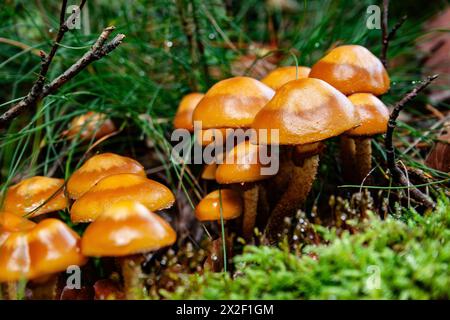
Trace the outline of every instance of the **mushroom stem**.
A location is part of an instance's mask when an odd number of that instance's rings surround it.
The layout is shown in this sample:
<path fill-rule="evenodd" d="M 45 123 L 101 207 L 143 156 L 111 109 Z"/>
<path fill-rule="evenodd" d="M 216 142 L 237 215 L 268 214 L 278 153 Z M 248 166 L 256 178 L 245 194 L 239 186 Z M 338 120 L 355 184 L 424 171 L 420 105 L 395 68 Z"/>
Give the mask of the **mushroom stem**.
<path fill-rule="evenodd" d="M 371 162 L 371 156 L 372 152 L 371 147 L 371 138 L 367 137 L 360 137 L 354 138 L 355 144 L 355 168 L 354 168 L 356 183 L 360 184 L 369 173 L 372 167 Z"/>
<path fill-rule="evenodd" d="M 47 277 L 41 279 L 35 280 L 32 289 L 32 300 L 55 300 L 57 296 L 59 278 L 59 274 L 54 274 Z"/>
<path fill-rule="evenodd" d="M 19 300 L 19 282 L 15 281 L 12 281 L 4 283 L 1 285 L 2 289 L 2 294 L 1 299 L 8 300 Z"/>
<path fill-rule="evenodd" d="M 318 169 L 319 161 L 319 155 L 315 155 L 305 159 L 302 166 L 294 167 L 290 181 L 287 189 L 273 210 L 266 227 L 265 234 L 267 240 L 271 243 L 273 243 L 277 241 L 284 225 L 284 218 L 294 216 L 296 210 L 305 202 L 313 184 Z"/>
<path fill-rule="evenodd" d="M 144 298 L 144 286 L 143 281 L 142 270 L 141 265 L 144 259 L 143 255 L 132 255 L 130 256 L 126 256 L 118 259 L 122 272 L 123 279 L 124 285 L 125 296 L 127 300 L 136 300 Z"/>
<path fill-rule="evenodd" d="M 271 209 L 273 209 L 278 201 L 280 200 L 281 196 L 287 189 L 294 165 L 294 164 L 291 158 L 292 148 L 287 146 L 280 146 L 280 163 L 278 173 L 272 178 L 268 182 L 270 189 L 276 190 L 276 192 L 272 192 L 268 194 L 268 201 L 270 205 Z"/>
<path fill-rule="evenodd" d="M 243 238 L 247 240 L 251 239 L 255 225 L 256 221 L 258 205 L 259 195 L 259 183 L 247 183 L 243 184 L 237 184 L 235 187 L 236 191 L 242 194 L 244 209 L 242 223 L 242 234 Z"/>
<path fill-rule="evenodd" d="M 348 181 L 352 182 L 353 171 L 354 169 L 355 146 L 355 140 L 350 137 L 343 134 L 340 138 L 340 153 L 342 173 L 345 181 L 348 182 Z"/>

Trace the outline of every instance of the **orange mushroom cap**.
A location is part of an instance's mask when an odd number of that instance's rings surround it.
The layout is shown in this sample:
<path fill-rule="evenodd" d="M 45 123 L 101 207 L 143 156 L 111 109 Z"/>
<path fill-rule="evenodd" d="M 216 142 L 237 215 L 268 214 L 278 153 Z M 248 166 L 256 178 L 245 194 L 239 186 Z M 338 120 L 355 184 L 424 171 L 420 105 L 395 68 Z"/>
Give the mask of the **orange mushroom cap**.
<path fill-rule="evenodd" d="M 94 186 L 97 182 L 106 177 L 111 175 L 123 173 L 134 173 L 145 177 L 146 175 L 143 166 L 138 162 L 130 158 L 111 153 L 102 153 L 94 156 L 87 160 L 79 169 L 74 172 L 67 183 L 67 190 L 71 199 L 77 199 Z"/>
<path fill-rule="evenodd" d="M 274 70 L 260 81 L 270 87 L 274 90 L 278 90 L 282 86 L 288 82 L 294 80 L 303 78 L 307 78 L 309 74 L 311 69 L 309 67 L 299 66 L 298 68 L 295 66 L 287 66 L 283 67 L 280 67 Z"/>
<path fill-rule="evenodd" d="M 83 140 L 91 139 L 93 138 L 98 139 L 111 133 L 115 131 L 116 129 L 113 122 L 104 114 L 90 111 L 85 114 L 76 117 L 71 121 L 69 129 L 63 133 L 66 136 L 70 139 L 74 139 L 79 136 Z"/>
<path fill-rule="evenodd" d="M 222 143 L 225 144 L 226 139 L 227 135 L 226 128 L 220 128 L 218 129 L 211 129 L 199 130 L 197 133 L 196 140 L 197 138 L 197 143 L 202 146 L 206 146 L 214 142 L 215 142 L 217 135 L 221 135 L 222 139 Z"/>
<path fill-rule="evenodd" d="M 233 219 L 238 217 L 242 214 L 243 208 L 242 200 L 240 196 L 236 191 L 229 189 L 224 189 L 220 190 L 217 190 L 210 193 L 201 200 L 195 209 L 195 214 L 197 219 L 201 221 L 215 221 L 221 219 L 221 212 L 222 210 L 223 219 L 228 220 Z"/>
<path fill-rule="evenodd" d="M 2 230 L 12 232 L 24 231 L 28 230 L 32 228 L 36 225 L 33 221 L 29 220 L 26 218 L 6 211 L 4 212 L 0 212 L 0 230 Z"/>
<path fill-rule="evenodd" d="M 341 93 L 330 85 L 323 81 L 318 79 L 305 78 L 289 82 L 280 88 L 273 99 L 257 114 L 253 123 L 252 127 L 258 131 L 260 129 L 267 129 L 270 133 L 266 135 L 258 135 L 259 144 L 272 144 L 270 130 L 275 129 L 279 129 L 279 144 L 286 145 L 295 145 L 313 143 L 336 136 L 359 125 L 359 120 L 353 104 Z"/>
<path fill-rule="evenodd" d="M 270 178 L 270 175 L 263 175 L 261 171 L 263 167 L 259 160 L 259 146 L 252 144 L 248 141 L 243 141 L 228 152 L 223 163 L 218 166 L 216 173 L 216 179 L 219 184 L 224 184 L 252 182 Z"/>
<path fill-rule="evenodd" d="M 0 247 L 0 282 L 17 281 L 23 279 L 29 279 L 32 277 L 30 253 L 28 245 L 29 239 L 28 233 L 24 232 L 15 232 L 10 234 Z"/>
<path fill-rule="evenodd" d="M 370 136 L 386 132 L 389 119 L 389 111 L 385 104 L 374 95 L 367 93 L 357 93 L 348 97 L 355 107 L 361 121 L 361 125 L 345 133 L 352 136 Z"/>
<path fill-rule="evenodd" d="M 0 246 L 8 238 L 11 233 L 16 232 L 29 230 L 35 226 L 35 223 L 28 219 L 18 215 L 7 212 L 0 212 Z"/>
<path fill-rule="evenodd" d="M 193 133 L 194 130 L 192 118 L 192 115 L 195 108 L 199 102 L 205 95 L 201 93 L 190 93 L 183 97 L 178 107 L 176 114 L 174 118 L 174 127 L 177 129 L 186 129 Z"/>
<path fill-rule="evenodd" d="M 218 128 L 235 128 L 250 127 L 254 117 L 259 110 L 273 97 L 274 93 L 272 89 L 261 82 L 255 79 L 247 77 L 235 77 L 220 81 L 210 88 L 203 98 L 196 107 L 193 114 L 193 121 L 201 121 L 203 129 Z"/>
<path fill-rule="evenodd" d="M 62 221 L 55 219 L 45 219 L 36 225 L 36 227 L 29 231 L 29 249 L 33 274 L 33 277 L 39 277 L 63 271 L 68 267 L 72 265 L 83 266 L 87 261 L 86 257 L 81 254 L 81 241 L 79 236 Z"/>
<path fill-rule="evenodd" d="M 172 206 L 175 200 L 173 193 L 165 186 L 157 182 L 136 174 L 119 174 L 109 176 L 101 180 L 93 187 L 76 201 L 71 208 L 71 218 L 73 222 L 89 222 L 95 220 L 99 215 L 110 207 L 114 203 L 121 200 L 134 200 L 143 204 L 151 210 L 155 211 L 168 208 Z"/>
<path fill-rule="evenodd" d="M 30 229 L 12 233 L 0 247 L 0 282 L 11 281 L 17 281 L 21 279 L 32 279 L 62 271 L 72 265 L 76 265 L 80 266 L 86 263 L 86 259 L 81 253 L 79 236 L 65 224 L 61 221 L 56 219 L 45 219 Z"/>
<path fill-rule="evenodd" d="M 142 204 L 135 201 L 123 200 L 113 204 L 92 223 L 87 228 L 82 238 L 82 253 L 88 256 L 124 256 L 156 250 L 166 246 L 172 245 L 176 239 L 176 233 L 168 223 L 163 219 L 149 210 Z"/>
<path fill-rule="evenodd" d="M 33 217 L 39 215 L 64 209 L 68 206 L 68 201 L 63 191 L 64 181 L 63 179 L 59 179 L 40 176 L 36 176 L 34 177 L 23 180 L 17 184 L 10 187 L 7 192 L 4 201 L 4 210 L 21 216 L 29 214 Z"/>
<path fill-rule="evenodd" d="M 324 57 L 312 66 L 309 77 L 321 79 L 330 84 L 343 93 L 347 95 L 364 92 L 376 95 L 381 95 L 387 92 L 390 86 L 390 80 L 387 72 L 380 60 L 367 49 L 358 45 L 345 45 L 334 48 Z"/>
<path fill-rule="evenodd" d="M 210 163 L 212 164 L 208 164 L 204 165 L 204 168 L 201 175 L 201 178 L 205 180 L 215 180 L 216 178 L 216 174 L 217 166 L 219 166 L 215 163 Z"/>

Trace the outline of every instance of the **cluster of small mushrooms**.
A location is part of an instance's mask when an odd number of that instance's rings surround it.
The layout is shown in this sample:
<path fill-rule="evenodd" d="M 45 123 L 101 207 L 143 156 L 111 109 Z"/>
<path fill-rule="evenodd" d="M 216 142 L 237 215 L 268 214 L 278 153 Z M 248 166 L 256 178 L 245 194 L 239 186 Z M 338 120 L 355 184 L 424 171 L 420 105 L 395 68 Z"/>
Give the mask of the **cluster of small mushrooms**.
<path fill-rule="evenodd" d="M 305 202 L 314 182 L 325 140 L 339 136 L 343 175 L 348 182 L 361 183 L 371 172 L 371 136 L 386 132 L 389 113 L 387 108 L 377 97 L 389 91 L 390 80 L 381 62 L 367 49 L 358 45 L 345 45 L 334 48 L 311 68 L 298 66 L 279 67 L 260 81 L 249 77 L 235 77 L 219 81 L 205 93 L 190 93 L 181 100 L 174 121 L 174 128 L 194 131 L 194 121 L 201 122 L 202 132 L 195 132 L 196 142 L 203 146 L 224 142 L 215 138 L 226 136 L 230 129 L 279 130 L 279 140 L 272 143 L 270 135 L 240 141 L 216 156 L 219 161 L 205 165 L 201 177 L 216 189 L 201 199 L 195 209 L 195 216 L 200 221 L 217 221 L 222 230 L 222 238 L 230 246 L 226 221 L 233 220 L 234 231 L 246 241 L 252 241 L 256 225 L 263 233 L 268 243 L 277 242 L 285 217 L 292 217 Z M 126 298 L 141 298 L 143 287 L 140 269 L 144 254 L 171 245 L 176 241 L 176 234 L 169 223 L 153 212 L 170 208 L 176 199 L 166 186 L 147 178 L 143 166 L 133 159 L 108 152 L 92 156 L 66 180 L 46 177 L 32 177 L 10 187 L 5 195 L 0 216 L 0 279 L 8 296 L 15 297 L 21 280 L 28 280 L 40 282 L 49 281 L 72 265 L 83 266 L 90 257 L 114 257 L 121 268 Z M 113 123 L 102 115 L 90 113 L 73 121 L 67 136 L 95 139 L 115 131 Z M 261 169 L 266 165 L 259 161 L 259 147 L 279 144 L 280 169 L 274 175 L 263 175 Z M 65 209 L 69 210 L 72 223 L 89 224 L 81 238 L 67 224 L 56 218 L 44 218 L 49 214 Z M 89 128 L 85 123 L 90 120 L 102 121 L 101 128 Z"/>

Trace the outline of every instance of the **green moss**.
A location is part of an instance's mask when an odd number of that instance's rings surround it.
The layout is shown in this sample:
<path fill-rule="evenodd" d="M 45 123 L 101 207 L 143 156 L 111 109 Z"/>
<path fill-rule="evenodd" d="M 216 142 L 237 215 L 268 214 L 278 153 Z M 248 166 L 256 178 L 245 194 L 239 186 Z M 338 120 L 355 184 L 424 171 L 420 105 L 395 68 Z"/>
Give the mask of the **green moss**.
<path fill-rule="evenodd" d="M 345 232 L 338 237 L 334 230 L 319 229 L 329 241 L 329 245 L 308 246 L 304 248 L 302 257 L 298 257 L 281 248 L 263 246 L 259 247 L 249 246 L 245 248 L 244 253 L 234 259 L 236 270 L 234 279 L 228 274 L 210 273 L 203 275 L 186 275 L 182 285 L 173 293 L 164 293 L 168 298 L 179 299 L 446 299 L 450 298 L 450 205 L 448 199 L 442 199 L 435 210 L 424 217 L 410 210 L 402 217 L 408 217 L 401 220 L 391 217 L 383 221 L 372 215 L 366 220 L 358 224 L 359 233 L 351 234 Z"/>

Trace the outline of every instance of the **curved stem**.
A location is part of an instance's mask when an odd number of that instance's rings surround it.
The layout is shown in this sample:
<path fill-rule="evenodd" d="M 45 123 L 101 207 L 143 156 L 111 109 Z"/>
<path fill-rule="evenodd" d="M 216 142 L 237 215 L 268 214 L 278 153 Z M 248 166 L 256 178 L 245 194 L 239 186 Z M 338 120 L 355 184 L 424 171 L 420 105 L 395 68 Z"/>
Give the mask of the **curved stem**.
<path fill-rule="evenodd" d="M 305 202 L 313 184 L 318 169 L 319 161 L 319 155 L 315 155 L 306 159 L 301 167 L 294 167 L 291 180 L 290 180 L 288 188 L 273 210 L 265 231 L 265 235 L 270 244 L 277 241 L 284 225 L 284 218 L 294 216 L 297 209 Z"/>
<path fill-rule="evenodd" d="M 145 258 L 141 255 L 133 255 L 131 256 L 126 256 L 118 259 L 122 272 L 123 279 L 124 285 L 125 296 L 127 300 L 136 300 L 144 298 L 144 287 L 141 264 Z"/>

